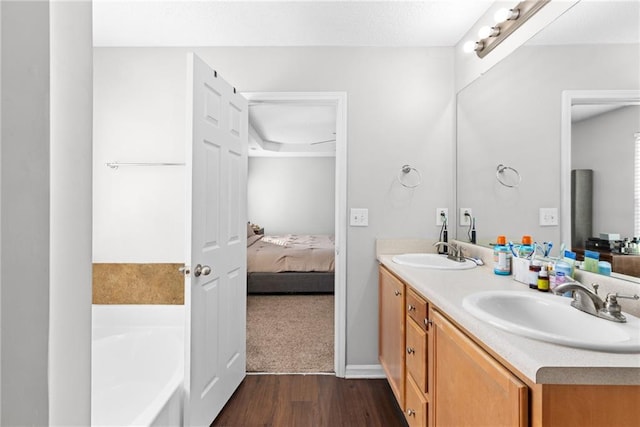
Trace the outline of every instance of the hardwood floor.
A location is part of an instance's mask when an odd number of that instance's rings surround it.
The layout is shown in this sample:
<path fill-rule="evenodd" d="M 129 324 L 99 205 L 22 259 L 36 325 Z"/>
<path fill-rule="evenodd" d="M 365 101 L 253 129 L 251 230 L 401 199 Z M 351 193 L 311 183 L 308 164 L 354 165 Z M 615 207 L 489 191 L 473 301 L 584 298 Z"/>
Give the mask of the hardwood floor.
<path fill-rule="evenodd" d="M 343 379 L 330 375 L 248 375 L 223 410 L 210 427 L 255 427 L 259 426 L 288 427 L 338 427 L 342 426 L 359 427 L 405 427 L 407 424 L 386 380 L 382 379 Z"/>

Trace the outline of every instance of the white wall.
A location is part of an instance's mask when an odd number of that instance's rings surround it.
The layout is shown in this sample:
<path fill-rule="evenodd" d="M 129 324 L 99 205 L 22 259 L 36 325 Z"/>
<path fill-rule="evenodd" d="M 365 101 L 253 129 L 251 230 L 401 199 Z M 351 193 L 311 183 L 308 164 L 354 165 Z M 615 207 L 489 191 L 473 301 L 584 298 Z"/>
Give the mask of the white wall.
<path fill-rule="evenodd" d="M 184 218 L 184 166 L 158 167 L 124 167 L 114 170 L 105 166 L 106 162 L 185 162 L 185 88 L 186 58 L 175 56 L 168 61 L 155 62 L 146 55 L 138 58 L 134 51 L 127 51 L 133 55 L 126 58 L 114 58 L 102 55 L 98 48 L 94 60 L 93 232 L 93 261 L 97 263 L 106 262 L 137 263 L 167 262 L 176 263 L 184 262 L 185 223 Z"/>
<path fill-rule="evenodd" d="M 92 87 L 92 2 L 58 1 L 50 5 L 51 63 L 51 85 L 50 92 L 51 114 L 51 170 L 50 195 L 51 205 L 50 226 L 51 230 L 50 255 L 49 406 L 49 426 L 85 426 L 90 424 L 91 383 L 91 300 L 92 296 L 91 225 Z"/>
<path fill-rule="evenodd" d="M 266 234 L 335 234 L 335 157 L 291 157 L 283 158 L 261 157 L 250 157 L 248 169 L 248 212 L 249 220 L 264 227 Z"/>
<path fill-rule="evenodd" d="M 48 386 L 49 268 L 49 8 L 48 2 L 4 2 L 0 4 L 2 10 L 1 91 L 0 109 L 2 117 L 0 156 L 0 219 L 0 264 L 1 320 L 0 347 L 1 375 L 0 381 L 1 411 L 0 426 L 48 425 Z"/>
<path fill-rule="evenodd" d="M 435 224 L 435 208 L 453 207 L 454 85 L 453 48 L 195 48 L 195 52 L 200 55 L 241 92 L 278 91 L 346 91 L 348 98 L 348 206 L 369 209 L 369 227 L 350 228 L 347 237 L 347 365 L 377 365 L 377 267 L 374 248 L 376 238 L 437 238 L 439 229 Z M 168 169 L 108 171 L 103 162 L 163 159 L 181 161 L 184 129 L 185 48 L 95 48 L 95 54 L 94 239 L 94 261 L 121 261 L 125 252 L 129 260 L 150 261 L 150 255 L 160 260 L 160 254 L 178 256 L 183 249 L 182 200 L 178 191 L 169 185 L 182 179 L 179 173 Z M 396 178 L 401 166 L 408 163 L 419 169 L 423 176 L 423 185 L 413 190 L 399 186 Z M 138 203 L 141 197 L 156 199 L 168 191 L 176 193 L 157 210 L 146 208 L 151 202 Z M 145 229 L 132 234 L 136 224 Z M 142 188 L 152 195 L 141 194 Z"/>
<path fill-rule="evenodd" d="M 640 106 L 627 106 L 592 118 L 574 123 L 572 127 L 572 169 L 594 169 L 593 196 L 593 232 L 595 237 L 601 232 L 620 233 L 621 237 L 634 237 L 634 176 L 635 140 L 634 133 L 640 131 Z"/>

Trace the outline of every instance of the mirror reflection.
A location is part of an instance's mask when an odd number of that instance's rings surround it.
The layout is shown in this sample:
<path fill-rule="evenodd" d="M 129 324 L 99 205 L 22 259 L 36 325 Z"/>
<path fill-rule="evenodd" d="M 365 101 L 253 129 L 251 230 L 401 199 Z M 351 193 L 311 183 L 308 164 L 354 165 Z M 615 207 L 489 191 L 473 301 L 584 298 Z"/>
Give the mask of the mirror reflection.
<path fill-rule="evenodd" d="M 583 0 L 500 63 L 458 93 L 457 207 L 472 209 L 476 222 L 477 242 L 484 245 L 491 243 L 501 234 L 518 243 L 523 235 L 532 235 L 537 242 L 554 241 L 554 256 L 563 242 L 568 247 L 579 247 L 571 238 L 570 192 L 562 192 L 564 174 L 570 174 L 570 169 L 592 169 L 595 173 L 592 228 L 586 237 L 600 237 L 600 233 L 619 234 L 621 240 L 640 236 L 632 218 L 635 213 L 633 189 L 635 133 L 640 132 L 639 105 L 615 105 L 579 118 L 577 114 L 584 106 L 575 106 L 575 140 L 570 141 L 571 164 L 563 171 L 561 163 L 562 96 L 566 91 L 585 90 L 619 90 L 640 89 L 640 4 L 636 2 L 596 2 Z M 496 176 L 496 168 L 501 164 L 518 170 L 521 179 L 518 186 L 510 187 L 502 185 Z M 626 117 L 625 131 L 620 124 L 608 133 L 604 122 L 621 120 Z M 458 225 L 455 231 L 458 239 L 467 240 L 468 227 Z M 621 133 L 627 134 L 623 147 L 613 144 Z"/>
<path fill-rule="evenodd" d="M 587 251 L 595 251 L 600 260 L 610 264 L 613 272 L 640 277 L 640 250 L 637 239 L 640 234 L 640 213 L 640 198 L 636 197 L 636 188 L 640 189 L 640 112 L 640 91 L 570 91 L 565 94 L 563 121 L 563 144 L 570 150 L 569 163 L 562 168 L 565 179 L 570 169 L 570 189 L 565 188 L 562 196 L 563 200 L 570 198 L 570 218 L 563 219 L 571 226 L 565 227 L 563 240 L 571 242 L 572 249 L 582 259 Z M 566 233 L 570 229 L 570 236 Z"/>

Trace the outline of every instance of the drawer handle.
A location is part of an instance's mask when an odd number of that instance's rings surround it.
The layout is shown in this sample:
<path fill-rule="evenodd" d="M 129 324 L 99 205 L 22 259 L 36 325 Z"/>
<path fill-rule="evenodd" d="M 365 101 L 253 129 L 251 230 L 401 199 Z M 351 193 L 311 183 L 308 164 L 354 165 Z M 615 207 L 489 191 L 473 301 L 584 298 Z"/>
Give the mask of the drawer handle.
<path fill-rule="evenodd" d="M 433 321 L 427 318 L 425 318 L 424 321 L 425 326 L 429 327 L 433 325 Z"/>
<path fill-rule="evenodd" d="M 415 353 L 415 349 L 410 347 L 407 347 L 407 353 L 409 354 L 413 354 Z"/>
<path fill-rule="evenodd" d="M 406 411 L 408 416 L 415 416 L 416 411 L 415 413 L 415 411 L 411 409 L 407 409 L 407 411 Z"/>
<path fill-rule="evenodd" d="M 416 309 L 416 307 L 414 305 L 410 304 L 408 304 L 408 310 L 409 312 L 417 310 Z"/>
<path fill-rule="evenodd" d="M 396 296 L 398 296 L 402 293 L 398 290 L 394 290 L 395 297 Z"/>

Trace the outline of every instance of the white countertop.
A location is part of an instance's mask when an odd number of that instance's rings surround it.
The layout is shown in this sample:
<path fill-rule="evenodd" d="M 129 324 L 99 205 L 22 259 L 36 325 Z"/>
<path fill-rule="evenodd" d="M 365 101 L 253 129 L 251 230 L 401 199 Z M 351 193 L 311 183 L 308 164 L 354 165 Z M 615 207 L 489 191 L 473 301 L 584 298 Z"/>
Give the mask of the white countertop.
<path fill-rule="evenodd" d="M 486 265 L 467 270 L 439 270 L 411 267 L 397 264 L 392 261 L 392 255 L 378 255 L 378 261 L 407 283 L 432 304 L 480 341 L 488 348 L 528 378 L 531 382 L 541 384 L 597 384 L 620 385 L 640 385 L 640 354 L 614 353 L 577 349 L 534 340 L 509 333 L 477 319 L 465 310 L 462 305 L 464 297 L 475 292 L 486 290 L 527 290 L 527 285 L 513 280 L 513 276 L 499 276 L 494 274 L 491 266 Z"/>

